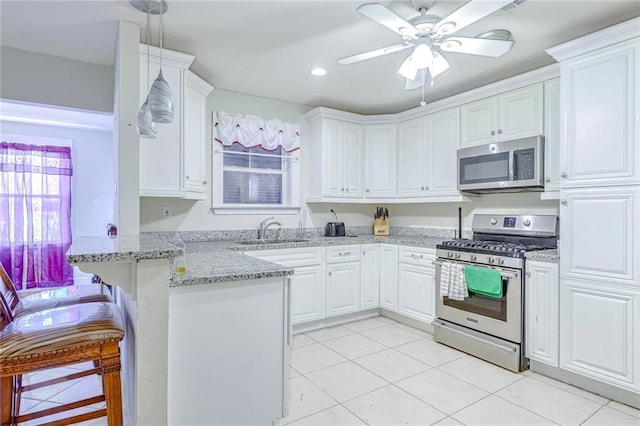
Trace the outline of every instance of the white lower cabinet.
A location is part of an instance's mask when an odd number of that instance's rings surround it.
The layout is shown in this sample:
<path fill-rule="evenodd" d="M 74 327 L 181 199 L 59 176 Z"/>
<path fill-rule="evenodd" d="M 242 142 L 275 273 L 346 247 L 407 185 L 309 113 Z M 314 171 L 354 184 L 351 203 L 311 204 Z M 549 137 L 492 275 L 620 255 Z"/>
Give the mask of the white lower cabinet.
<path fill-rule="evenodd" d="M 360 304 L 361 310 L 376 308 L 380 306 L 380 272 L 379 268 L 380 260 L 380 244 L 369 244 L 367 245 L 361 245 L 361 250 L 360 267 L 361 271 L 360 284 Z"/>
<path fill-rule="evenodd" d="M 318 265 L 304 266 L 295 268 L 294 274 L 291 278 L 291 321 L 293 325 L 310 321 L 319 320 L 325 318 L 325 280 L 326 268 L 324 264 Z"/>
<path fill-rule="evenodd" d="M 640 320 L 640 291 L 632 287 L 608 285 L 594 281 L 576 281 L 563 279 L 561 283 L 560 298 L 560 367 L 609 384 L 636 392 L 640 391 L 640 371 L 638 359 L 640 352 L 639 326 Z"/>
<path fill-rule="evenodd" d="M 559 308 L 559 268 L 557 263 L 534 261 L 527 260 L 526 264 L 525 299 L 525 353 L 528 358 L 554 366 L 558 368 L 559 350 L 558 322 Z"/>
<path fill-rule="evenodd" d="M 326 269 L 327 273 L 326 284 L 326 317 L 336 316 L 356 312 L 360 310 L 360 261 L 347 262 L 327 264 Z"/>
<path fill-rule="evenodd" d="M 398 270 L 398 313 L 417 320 L 423 322 L 430 324 L 435 317 L 435 267 L 431 264 L 435 259 L 435 250 L 431 249 L 414 248 L 400 247 Z"/>
<path fill-rule="evenodd" d="M 379 271 L 380 293 L 380 307 L 389 311 L 398 312 L 398 246 L 390 244 L 380 244 L 380 258 Z"/>

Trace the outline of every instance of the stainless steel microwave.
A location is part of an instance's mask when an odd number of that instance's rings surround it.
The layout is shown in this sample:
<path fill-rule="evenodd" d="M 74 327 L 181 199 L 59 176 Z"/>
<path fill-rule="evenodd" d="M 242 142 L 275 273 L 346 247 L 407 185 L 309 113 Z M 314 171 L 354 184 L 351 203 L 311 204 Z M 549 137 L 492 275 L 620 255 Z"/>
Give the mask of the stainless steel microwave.
<path fill-rule="evenodd" d="M 538 136 L 499 142 L 457 150 L 458 172 L 458 190 L 479 193 L 486 192 L 519 191 L 542 191 L 544 184 L 544 136 Z"/>

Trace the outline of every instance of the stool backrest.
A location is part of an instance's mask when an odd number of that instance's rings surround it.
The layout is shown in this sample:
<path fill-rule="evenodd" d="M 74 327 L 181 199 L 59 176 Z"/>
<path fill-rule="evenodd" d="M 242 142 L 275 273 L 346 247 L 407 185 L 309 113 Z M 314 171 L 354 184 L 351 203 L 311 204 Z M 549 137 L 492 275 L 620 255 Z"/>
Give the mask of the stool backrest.
<path fill-rule="evenodd" d="M 10 312 L 12 318 L 15 309 L 19 302 L 19 297 L 12 282 L 2 264 L 0 262 L 0 296 L 2 296 L 2 300 L 6 307 Z"/>

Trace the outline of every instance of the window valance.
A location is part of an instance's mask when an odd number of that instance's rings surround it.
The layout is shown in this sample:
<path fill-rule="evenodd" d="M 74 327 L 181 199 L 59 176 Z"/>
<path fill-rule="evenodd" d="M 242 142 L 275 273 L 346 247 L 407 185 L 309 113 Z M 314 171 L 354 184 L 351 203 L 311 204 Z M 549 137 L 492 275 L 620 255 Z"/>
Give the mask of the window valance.
<path fill-rule="evenodd" d="M 254 116 L 214 111 L 215 130 L 217 130 L 217 135 L 213 137 L 224 146 L 230 146 L 236 143 L 246 147 L 254 147 L 259 146 L 266 150 L 275 150 L 280 147 L 287 152 L 291 152 L 300 149 L 300 124 L 273 119 L 268 120 L 260 117 Z"/>

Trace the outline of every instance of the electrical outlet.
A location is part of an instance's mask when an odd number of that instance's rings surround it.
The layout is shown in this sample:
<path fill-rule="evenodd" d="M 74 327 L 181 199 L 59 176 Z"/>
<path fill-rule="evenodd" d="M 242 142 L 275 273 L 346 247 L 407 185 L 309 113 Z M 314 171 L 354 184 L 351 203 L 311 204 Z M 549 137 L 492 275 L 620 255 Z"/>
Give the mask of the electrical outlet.
<path fill-rule="evenodd" d="M 171 207 L 167 206 L 163 206 L 162 209 L 162 215 L 163 219 L 166 219 L 171 217 L 172 215 L 172 211 Z"/>

